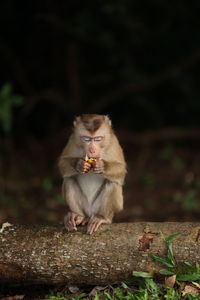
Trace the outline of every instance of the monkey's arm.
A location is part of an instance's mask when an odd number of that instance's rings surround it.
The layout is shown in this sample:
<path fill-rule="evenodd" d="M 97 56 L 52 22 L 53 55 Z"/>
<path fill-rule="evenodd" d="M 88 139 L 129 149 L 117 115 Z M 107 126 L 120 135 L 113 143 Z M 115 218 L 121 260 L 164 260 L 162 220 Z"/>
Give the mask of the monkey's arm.
<path fill-rule="evenodd" d="M 110 143 L 102 154 L 103 168 L 102 176 L 103 176 L 112 182 L 114 182 L 122 186 L 124 181 L 125 176 L 127 172 L 126 167 L 126 165 L 122 148 L 119 144 L 118 140 L 114 134 L 112 134 L 110 141 Z"/>
<path fill-rule="evenodd" d="M 111 181 L 118 183 L 121 185 L 123 184 L 125 175 L 126 175 L 126 167 L 125 163 L 121 162 L 112 161 L 108 162 L 109 161 L 104 161 L 104 171 L 102 175 L 106 178 L 110 180 Z"/>
<path fill-rule="evenodd" d="M 71 136 L 61 155 L 59 159 L 58 166 L 61 173 L 63 177 L 70 177 L 77 174 L 78 173 L 87 173 L 91 167 L 91 165 L 86 162 L 82 159 L 83 155 L 82 150 L 78 148 L 73 138 L 73 136 Z"/>
<path fill-rule="evenodd" d="M 63 177 L 70 177 L 78 173 L 82 173 L 83 174 L 89 172 L 89 171 L 91 168 L 91 164 L 87 163 L 84 159 L 80 158 L 70 158 L 65 156 L 61 156 L 59 163 L 59 168 L 61 173 Z"/>
<path fill-rule="evenodd" d="M 79 159 L 80 158 L 71 158 L 64 155 L 61 155 L 59 160 L 58 165 L 60 171 L 63 177 L 70 177 L 76 174 L 77 174 L 76 167 L 77 163 Z"/>

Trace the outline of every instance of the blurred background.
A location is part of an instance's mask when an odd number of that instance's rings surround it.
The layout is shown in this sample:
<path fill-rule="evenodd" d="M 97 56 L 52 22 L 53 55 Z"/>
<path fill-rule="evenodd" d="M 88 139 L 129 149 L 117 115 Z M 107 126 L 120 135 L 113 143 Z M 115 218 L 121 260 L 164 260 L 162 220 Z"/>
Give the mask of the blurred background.
<path fill-rule="evenodd" d="M 107 114 L 111 117 L 115 131 L 125 152 L 128 168 L 128 173 L 124 190 L 125 200 L 125 210 L 116 217 L 116 221 L 198 221 L 200 216 L 200 47 L 200 22 L 199 18 L 200 2 L 195 0 L 169 1 L 165 0 L 139 1 L 128 0 L 120 1 L 67 1 L 61 0 L 27 1 L 1 0 L 0 6 L 0 222 L 29 223 L 61 223 L 65 212 L 65 203 L 61 196 L 61 186 L 62 180 L 57 167 L 58 158 L 69 137 L 74 116 L 84 113 L 94 113 Z"/>

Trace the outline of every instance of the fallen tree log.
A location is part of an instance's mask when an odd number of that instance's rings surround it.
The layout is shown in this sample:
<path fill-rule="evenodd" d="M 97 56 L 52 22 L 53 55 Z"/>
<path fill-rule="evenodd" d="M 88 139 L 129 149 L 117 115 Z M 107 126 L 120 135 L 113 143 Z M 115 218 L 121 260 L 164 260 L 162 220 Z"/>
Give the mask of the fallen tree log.
<path fill-rule="evenodd" d="M 177 223 L 173 222 L 165 223 L 145 223 L 122 223 L 102 226 L 99 231 L 92 235 L 87 235 L 84 228 L 80 227 L 76 233 L 67 233 L 63 226 L 45 226 L 37 225 L 31 226 L 13 225 L 0 230 L 0 281 L 6 283 L 22 283 L 31 284 L 35 283 L 46 284 L 74 284 L 79 285 L 83 284 L 94 285 L 110 284 L 121 281 L 131 275 L 133 271 L 137 271 L 158 272 L 161 267 L 158 263 L 153 262 L 147 253 L 151 253 L 155 255 L 164 256 L 166 252 L 166 248 L 160 233 L 161 232 L 166 236 L 177 233 L 181 234 L 174 239 L 173 246 L 174 252 L 177 262 L 181 262 L 186 261 L 192 263 L 198 262 L 200 258 L 200 223 Z"/>

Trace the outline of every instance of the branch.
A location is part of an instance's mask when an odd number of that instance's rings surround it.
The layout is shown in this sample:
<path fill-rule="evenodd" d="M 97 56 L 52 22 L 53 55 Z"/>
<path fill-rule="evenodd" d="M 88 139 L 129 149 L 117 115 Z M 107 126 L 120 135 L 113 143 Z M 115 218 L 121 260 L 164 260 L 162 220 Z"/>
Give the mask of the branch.
<path fill-rule="evenodd" d="M 161 128 L 161 129 L 145 131 L 144 133 L 131 132 L 119 130 L 118 133 L 119 136 L 122 141 L 140 145 L 146 145 L 146 144 L 150 145 L 156 142 L 162 141 L 166 141 L 171 139 L 178 140 L 184 140 L 182 139 L 198 141 L 200 140 L 200 128 L 188 128 L 172 127 L 168 127 L 166 128 Z"/>
<path fill-rule="evenodd" d="M 39 226 L 41 225 L 28 226 L 16 225 L 0 229 L 0 274 L 1 282 L 18 283 L 31 283 L 52 284 L 59 283 L 96 285 L 113 283 L 121 281 L 131 275 L 133 271 L 139 271 L 158 272 L 161 266 L 151 260 L 148 253 L 161 256 L 165 256 L 166 250 L 160 232 L 166 236 L 177 233 L 182 233 L 174 240 L 173 249 L 177 262 L 185 261 L 186 258 L 188 263 L 194 263 L 199 260 L 200 252 L 199 241 L 200 223 L 141 223 L 125 223 L 108 225 L 102 226 L 98 232 L 92 235 L 87 235 L 84 228 L 80 228 L 76 233 L 69 233 L 61 226 Z"/>

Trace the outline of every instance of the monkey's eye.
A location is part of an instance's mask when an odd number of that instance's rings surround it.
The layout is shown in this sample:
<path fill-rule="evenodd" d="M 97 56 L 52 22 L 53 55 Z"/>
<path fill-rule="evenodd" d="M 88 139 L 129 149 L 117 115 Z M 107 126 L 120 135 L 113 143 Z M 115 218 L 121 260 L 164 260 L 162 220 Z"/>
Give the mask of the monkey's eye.
<path fill-rule="evenodd" d="M 86 136 L 82 136 L 82 140 L 86 142 L 89 142 L 93 139 L 90 137 Z"/>
<path fill-rule="evenodd" d="M 96 136 L 95 138 L 94 136 L 94 141 L 98 142 L 101 141 L 102 141 L 103 137 L 104 136 Z"/>

